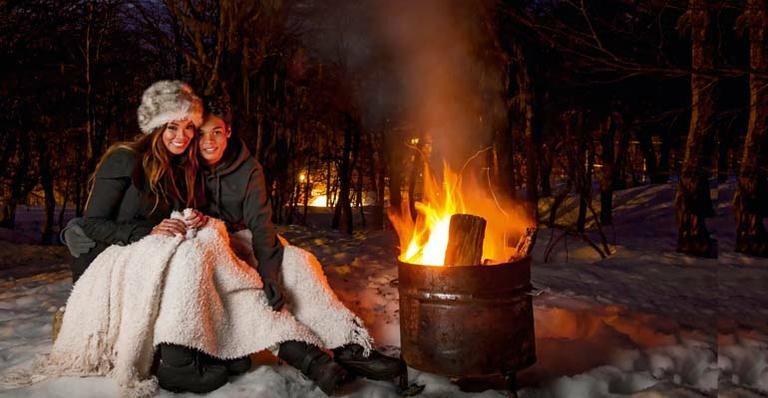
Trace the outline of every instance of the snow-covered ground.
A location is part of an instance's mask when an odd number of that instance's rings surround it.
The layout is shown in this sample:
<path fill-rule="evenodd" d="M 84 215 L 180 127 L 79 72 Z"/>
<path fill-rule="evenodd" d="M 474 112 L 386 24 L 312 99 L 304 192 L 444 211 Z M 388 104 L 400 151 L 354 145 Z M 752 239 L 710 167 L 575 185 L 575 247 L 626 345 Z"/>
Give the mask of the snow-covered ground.
<path fill-rule="evenodd" d="M 697 397 L 701 396 L 744 397 L 768 395 L 768 295 L 763 292 L 768 283 L 768 260 L 741 256 L 732 251 L 734 236 L 730 203 L 731 185 L 721 186 L 718 215 L 707 224 L 721 243 L 719 260 L 694 259 L 674 253 L 676 234 L 672 204 L 674 185 L 655 185 L 616 192 L 614 226 L 605 229 L 613 254 L 602 260 L 589 246 L 570 238 L 557 244 L 548 262 L 542 260 L 551 231 L 541 230 L 535 250 L 532 281 L 541 294 L 534 297 L 537 363 L 519 374 L 520 397 Z M 392 231 L 366 231 L 347 236 L 323 229 L 292 226 L 281 228 L 281 233 L 294 244 L 309 249 L 322 261 L 331 284 L 342 300 L 364 319 L 381 349 L 394 354 L 399 351 L 399 329 L 395 257 L 396 240 Z M 0 281 L 0 376 L 28 365 L 35 356 L 49 351 L 52 312 L 66 301 L 71 285 L 67 271 L 57 271 L 20 279 Z M 252 370 L 210 395 L 214 397 L 319 397 L 324 395 L 294 369 L 278 363 L 270 354 L 260 353 Z M 0 396 L 107 397 L 119 395 L 116 384 L 105 378 L 62 378 L 15 389 L 0 389 Z M 499 387 L 476 393 L 464 393 L 447 378 L 410 369 L 411 381 L 426 385 L 422 397 L 501 397 L 509 395 Z M 354 397 L 397 397 L 393 384 L 359 380 L 343 388 L 339 395 Z M 7 258 L 18 245 L 0 245 L 0 258 Z M 566 205 L 566 218 L 573 214 L 574 203 Z M 174 395 L 163 391 L 158 396 Z"/>

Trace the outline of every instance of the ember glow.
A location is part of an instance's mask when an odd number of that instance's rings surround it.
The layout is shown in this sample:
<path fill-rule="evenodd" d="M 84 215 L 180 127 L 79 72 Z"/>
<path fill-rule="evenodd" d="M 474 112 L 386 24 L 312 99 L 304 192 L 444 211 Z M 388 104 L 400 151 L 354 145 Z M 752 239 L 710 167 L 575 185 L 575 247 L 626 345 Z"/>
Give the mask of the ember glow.
<path fill-rule="evenodd" d="M 483 251 L 483 261 L 491 264 L 506 262 L 517 255 L 515 246 L 524 231 L 531 223 L 523 215 L 522 210 L 493 193 L 487 185 L 483 186 L 473 179 L 461 176 L 445 165 L 441 182 L 425 168 L 423 192 L 423 200 L 415 203 L 417 215 L 414 223 L 406 199 L 401 205 L 400 213 L 389 211 L 389 217 L 398 235 L 400 244 L 400 260 L 408 263 L 435 266 L 443 266 L 449 233 L 450 217 L 454 214 L 471 214 L 485 218 L 487 222 Z"/>

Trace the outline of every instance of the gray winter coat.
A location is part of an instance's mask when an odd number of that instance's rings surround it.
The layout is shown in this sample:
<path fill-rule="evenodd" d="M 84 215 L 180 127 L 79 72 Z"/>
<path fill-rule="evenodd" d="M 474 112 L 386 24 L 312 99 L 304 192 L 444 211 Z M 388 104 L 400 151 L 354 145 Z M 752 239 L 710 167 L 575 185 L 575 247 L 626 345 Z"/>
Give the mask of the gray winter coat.
<path fill-rule="evenodd" d="M 265 180 L 262 167 L 240 139 L 231 139 L 222 161 L 213 169 L 202 168 L 206 192 L 207 204 L 202 210 L 206 214 L 223 220 L 234 231 L 248 228 L 252 234 L 253 249 L 258 261 L 258 272 L 265 281 L 280 282 L 279 274 L 283 255 L 283 248 L 277 237 L 272 220 L 272 207 L 266 191 Z"/>

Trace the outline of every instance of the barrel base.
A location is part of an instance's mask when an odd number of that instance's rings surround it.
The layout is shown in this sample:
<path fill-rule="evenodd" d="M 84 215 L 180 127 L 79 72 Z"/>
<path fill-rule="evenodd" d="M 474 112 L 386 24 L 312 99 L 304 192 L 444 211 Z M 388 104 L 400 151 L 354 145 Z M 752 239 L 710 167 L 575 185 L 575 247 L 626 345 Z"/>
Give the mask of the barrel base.
<path fill-rule="evenodd" d="M 511 371 L 499 374 L 480 376 L 472 376 L 453 378 L 451 380 L 453 384 L 457 385 L 462 392 L 471 393 L 477 393 L 489 390 L 497 390 L 501 391 L 505 390 L 511 393 L 511 396 L 517 397 L 517 392 L 520 386 L 518 383 L 517 372 Z"/>

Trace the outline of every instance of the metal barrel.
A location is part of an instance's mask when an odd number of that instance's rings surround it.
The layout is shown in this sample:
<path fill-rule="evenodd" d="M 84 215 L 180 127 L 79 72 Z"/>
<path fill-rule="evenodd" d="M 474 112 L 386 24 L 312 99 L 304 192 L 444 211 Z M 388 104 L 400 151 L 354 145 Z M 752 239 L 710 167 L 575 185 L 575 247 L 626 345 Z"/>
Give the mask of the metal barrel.
<path fill-rule="evenodd" d="M 535 360 L 535 344 L 530 279 L 530 258 L 526 257 L 510 263 L 496 265 L 443 267 L 416 265 L 398 261 L 401 345 L 403 358 L 410 367 L 447 376 L 468 376 L 515 372 L 533 364 Z"/>

